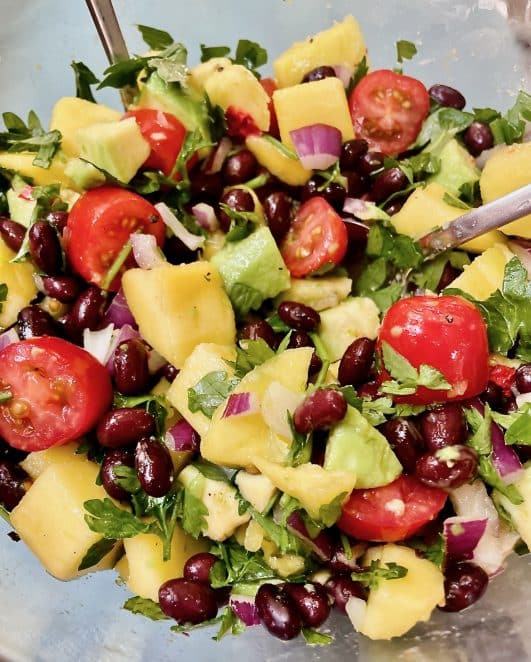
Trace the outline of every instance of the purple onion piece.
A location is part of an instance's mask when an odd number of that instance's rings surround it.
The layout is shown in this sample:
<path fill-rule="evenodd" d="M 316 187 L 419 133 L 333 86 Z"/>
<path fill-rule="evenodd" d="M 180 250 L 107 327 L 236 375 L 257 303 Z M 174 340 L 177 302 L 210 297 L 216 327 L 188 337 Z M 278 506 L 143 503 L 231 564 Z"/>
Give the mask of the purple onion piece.
<path fill-rule="evenodd" d="M 12 328 L 0 334 L 0 351 L 11 344 L 16 343 L 14 342 L 19 342 L 20 339 L 17 332 L 14 328 Z"/>
<path fill-rule="evenodd" d="M 443 535 L 446 545 L 446 554 L 448 558 L 459 560 L 467 560 L 473 557 L 474 551 L 485 531 L 487 526 L 488 520 L 487 518 L 475 520 L 462 517 L 450 517 L 444 521 L 443 528 Z"/>
<path fill-rule="evenodd" d="M 172 426 L 166 433 L 165 442 L 170 450 L 181 452 L 196 452 L 199 450 L 200 436 L 190 424 L 186 420 L 182 419 Z"/>
<path fill-rule="evenodd" d="M 138 328 L 135 320 L 130 310 L 122 289 L 120 289 L 116 294 L 104 315 L 103 325 L 111 324 L 112 322 L 117 330 L 125 325 L 129 325 L 133 328 Z"/>
<path fill-rule="evenodd" d="M 334 551 L 333 543 L 329 532 L 326 530 L 321 531 L 315 538 L 311 538 L 302 518 L 299 512 L 295 511 L 288 516 L 287 525 L 288 530 L 305 542 L 310 547 L 317 557 L 324 561 L 328 561 L 332 558 Z"/>
<path fill-rule="evenodd" d="M 254 413 L 258 411 L 259 407 L 254 393 L 250 392 L 243 392 L 239 393 L 233 393 L 229 395 L 221 418 L 227 418 L 229 417 Z"/>
<path fill-rule="evenodd" d="M 312 170 L 323 170 L 334 164 L 338 159 L 341 153 L 341 144 L 342 140 L 341 133 L 336 127 L 324 124 L 314 124 L 297 129 L 290 132 L 290 136 L 295 148 L 295 150 L 304 168 Z"/>
<path fill-rule="evenodd" d="M 246 626 L 260 625 L 260 620 L 255 603 L 254 598 L 242 595 L 231 595 L 229 601 L 230 606 L 235 615 L 243 621 Z"/>

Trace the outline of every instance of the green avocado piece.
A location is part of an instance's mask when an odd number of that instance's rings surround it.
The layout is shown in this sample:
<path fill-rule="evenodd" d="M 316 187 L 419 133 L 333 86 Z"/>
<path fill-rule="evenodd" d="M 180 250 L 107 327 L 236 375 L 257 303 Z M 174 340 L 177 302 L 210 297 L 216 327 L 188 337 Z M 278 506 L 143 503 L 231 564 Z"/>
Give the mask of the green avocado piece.
<path fill-rule="evenodd" d="M 73 158 L 68 161 L 65 167 L 65 173 L 75 184 L 78 188 L 86 190 L 99 186 L 105 183 L 106 179 L 105 175 L 97 168 L 93 164 L 78 158 Z"/>
<path fill-rule="evenodd" d="M 292 277 L 290 288 L 279 297 L 279 302 L 286 300 L 295 301 L 302 303 L 320 311 L 336 306 L 348 296 L 352 289 L 352 280 L 344 276 L 325 276 L 323 277 L 293 279 Z"/>
<path fill-rule="evenodd" d="M 324 468 L 328 470 L 334 470 L 351 471 L 357 475 L 356 488 L 371 488 L 386 485 L 395 480 L 402 472 L 402 467 L 384 436 L 370 424 L 358 410 L 349 406 L 345 418 L 332 429 L 327 443 L 325 457 Z"/>
<path fill-rule="evenodd" d="M 518 533 L 527 546 L 531 548 L 531 466 L 526 466 L 520 479 L 514 484 L 523 498 L 523 502 L 517 505 L 512 503 L 506 496 L 502 494 L 496 489 L 492 491 L 492 498 L 496 506 L 508 515 Z"/>
<path fill-rule="evenodd" d="M 181 122 L 189 132 L 198 129 L 207 142 L 211 140 L 210 128 L 210 122 L 205 98 L 185 90 L 177 83 L 166 83 L 157 73 L 153 73 L 143 85 L 135 108 L 146 108 L 158 110 L 172 114 Z"/>
<path fill-rule="evenodd" d="M 20 191 L 12 188 L 7 190 L 6 195 L 9 211 L 10 218 L 20 224 L 26 227 L 29 227 L 30 221 L 36 204 L 36 200 L 30 199 L 28 200 L 19 196 Z"/>
<path fill-rule="evenodd" d="M 108 173 L 122 183 L 128 183 L 147 159 L 151 150 L 149 144 L 143 137 L 135 119 L 131 117 L 126 119 L 114 122 L 98 123 L 79 129 L 76 136 L 80 153 L 80 158 L 91 163 L 98 168 Z"/>
<path fill-rule="evenodd" d="M 289 272 L 286 266 L 270 231 L 266 226 L 261 226 L 251 234 L 242 240 L 235 242 L 227 242 L 223 249 L 211 258 L 211 262 L 218 268 L 224 283 L 225 288 L 236 310 L 241 314 L 246 314 L 249 310 L 259 308 L 265 299 L 274 297 L 282 291 L 290 288 L 290 279 Z"/>
<path fill-rule="evenodd" d="M 457 140 L 451 139 L 445 146 L 439 155 L 441 162 L 441 166 L 440 170 L 429 178 L 429 181 L 433 181 L 438 183 L 447 189 L 451 194 L 458 195 L 462 186 L 466 184 L 471 184 L 479 180 L 480 172 L 476 166 L 474 159 L 465 148 L 460 145 Z"/>

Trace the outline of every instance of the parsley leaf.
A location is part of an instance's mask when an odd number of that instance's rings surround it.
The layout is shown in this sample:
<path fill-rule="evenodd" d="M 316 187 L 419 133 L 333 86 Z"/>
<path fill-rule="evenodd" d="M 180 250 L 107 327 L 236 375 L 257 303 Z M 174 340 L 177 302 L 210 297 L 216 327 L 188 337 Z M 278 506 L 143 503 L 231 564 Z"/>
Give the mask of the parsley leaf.
<path fill-rule="evenodd" d="M 347 97 L 354 88 L 359 82 L 362 78 L 366 76 L 369 70 L 367 59 L 368 58 L 364 55 L 360 61 L 356 66 L 355 72 L 349 84 L 347 92 Z"/>
<path fill-rule="evenodd" d="M 451 206 L 467 211 L 468 211 L 472 208 L 457 197 L 446 191 L 443 196 L 443 202 Z"/>
<path fill-rule="evenodd" d="M 92 499 L 84 502 L 84 507 L 87 513 L 84 518 L 87 524 L 92 531 L 102 534 L 105 538 L 112 539 L 120 539 L 129 538 L 142 533 L 154 533 L 153 527 L 153 523 L 143 522 L 131 513 L 117 506 L 107 497 L 102 500 Z"/>
<path fill-rule="evenodd" d="M 0 313 L 2 312 L 3 308 L 3 303 L 7 300 L 8 292 L 8 287 L 6 283 L 0 283 Z"/>
<path fill-rule="evenodd" d="M 335 639 L 330 635 L 322 633 L 312 628 L 306 627 L 302 627 L 302 634 L 305 640 L 308 645 L 330 645 Z"/>
<path fill-rule="evenodd" d="M 411 539 L 408 544 L 425 558 L 441 568 L 445 558 L 445 540 L 442 534 L 439 533 L 435 542 L 430 545 L 428 545 L 420 539 Z"/>
<path fill-rule="evenodd" d="M 245 631 L 246 627 L 245 623 L 236 615 L 230 606 L 226 606 L 222 614 L 220 623 L 220 627 L 217 633 L 212 639 L 219 642 L 229 631 L 232 635 L 236 636 Z"/>
<path fill-rule="evenodd" d="M 192 413 L 200 411 L 210 419 L 216 410 L 226 399 L 236 386 L 239 380 L 233 378 L 229 379 L 226 371 L 214 371 L 205 375 L 195 386 L 188 388 L 188 407 Z"/>
<path fill-rule="evenodd" d="M 206 518 L 209 512 L 203 501 L 194 495 L 188 488 L 183 489 L 183 501 L 181 525 L 185 531 L 195 538 L 198 538 L 203 530 L 206 530 Z"/>
<path fill-rule="evenodd" d="M 382 580 L 390 580 L 404 578 L 408 572 L 407 568 L 391 561 L 387 564 L 382 564 L 380 559 L 376 559 L 371 561 L 369 568 L 361 571 L 352 573 L 351 577 L 355 581 L 363 583 L 370 589 L 377 588 Z"/>
<path fill-rule="evenodd" d="M 168 620 L 168 618 L 161 609 L 158 603 L 148 598 L 144 598 L 139 596 L 135 596 L 130 598 L 124 603 L 123 608 L 135 614 L 141 615 L 155 621 L 162 620 Z"/>
<path fill-rule="evenodd" d="M 419 269 L 412 273 L 411 280 L 420 288 L 435 291 L 438 286 L 447 263 L 453 267 L 461 270 L 471 262 L 468 256 L 464 251 L 447 251 L 431 259 L 424 262 Z"/>
<path fill-rule="evenodd" d="M 5 150 L 9 152 L 35 152 L 36 156 L 33 160 L 33 165 L 43 168 L 48 169 L 53 158 L 60 146 L 62 137 L 59 130 L 45 131 L 33 110 L 29 112 L 26 126 L 22 119 L 13 113 L 7 112 L 3 113 L 3 119 L 7 131 L 0 133 L 0 150 Z"/>
<path fill-rule="evenodd" d="M 168 32 L 155 28 L 139 24 L 137 27 L 141 34 L 143 40 L 152 50 L 164 50 L 173 44 L 174 40 Z"/>
<path fill-rule="evenodd" d="M 441 372 L 431 366 L 425 364 L 421 364 L 418 370 L 409 363 L 407 359 L 393 349 L 385 340 L 382 344 L 382 350 L 384 366 L 393 379 L 383 382 L 380 391 L 393 395 L 407 395 L 415 393 L 418 387 L 422 386 L 431 390 L 449 390 L 452 388 Z"/>
<path fill-rule="evenodd" d="M 396 44 L 397 62 L 401 64 L 405 60 L 410 60 L 418 53 L 416 45 L 413 42 L 405 40 L 398 40 Z"/>
<path fill-rule="evenodd" d="M 173 485 L 167 494 L 162 497 L 151 497 L 141 490 L 132 496 L 132 501 L 136 517 L 149 517 L 155 519 L 152 523 L 152 532 L 159 536 L 163 544 L 163 561 L 169 560 L 171 553 L 171 543 L 177 519 L 182 519 L 183 515 L 183 504 L 184 496 L 183 491 L 175 481 Z"/>
<path fill-rule="evenodd" d="M 98 564 L 113 548 L 117 541 L 111 538 L 102 538 L 102 539 L 93 544 L 87 551 L 78 567 L 78 571 L 82 571 Z"/>
<path fill-rule="evenodd" d="M 95 75 L 83 62 L 72 61 L 71 66 L 75 73 L 76 93 L 76 97 L 92 102 L 96 102 L 91 90 L 91 86 L 99 83 L 99 79 Z"/>
<path fill-rule="evenodd" d="M 238 584 L 256 582 L 276 578 L 275 573 L 266 563 L 262 552 L 249 552 L 236 543 L 231 542 L 217 544 L 209 550 L 220 559 L 212 568 L 210 572 L 210 581 L 213 588 L 221 588 Z"/>
<path fill-rule="evenodd" d="M 256 367 L 273 357 L 275 353 L 263 339 L 259 338 L 255 340 L 240 340 L 240 346 L 236 346 L 236 362 L 227 361 L 228 365 L 234 368 L 235 377 L 240 379 Z"/>
<path fill-rule="evenodd" d="M 161 437 L 165 431 L 165 425 L 167 418 L 172 414 L 172 408 L 167 398 L 163 395 L 157 395 L 150 393 L 138 396 L 126 396 L 120 393 L 114 392 L 113 406 L 116 408 L 133 408 L 142 405 L 155 418 L 157 434 Z"/>
<path fill-rule="evenodd" d="M 531 404 L 527 404 L 527 405 L 506 417 L 511 421 L 505 433 L 505 442 L 510 445 L 514 444 L 527 445 L 531 445 Z"/>
<path fill-rule="evenodd" d="M 308 552 L 305 546 L 304 542 L 291 533 L 284 527 L 278 524 L 271 518 L 261 513 L 255 509 L 240 496 L 240 500 L 246 511 L 250 514 L 252 519 L 256 521 L 264 530 L 268 538 L 277 545 L 281 554 L 292 553 L 307 556 Z"/>
<path fill-rule="evenodd" d="M 341 514 L 341 507 L 348 493 L 344 492 L 339 494 L 328 504 L 322 505 L 319 510 L 319 522 L 323 524 L 327 528 L 333 526 L 339 518 Z"/>
<path fill-rule="evenodd" d="M 489 124 L 494 137 L 495 144 L 510 144 L 521 141 L 525 130 L 526 120 L 531 122 L 531 94 L 525 92 L 521 90 L 518 94 L 514 104 L 503 117 L 498 117 L 492 120 Z"/>
<path fill-rule="evenodd" d="M 204 44 L 200 44 L 200 48 L 201 54 L 200 61 L 203 63 L 213 58 L 223 57 L 227 56 L 231 52 L 231 48 L 227 46 L 215 46 L 209 47 Z"/>
<path fill-rule="evenodd" d="M 292 415 L 288 410 L 286 413 L 292 436 L 292 441 L 286 461 L 287 466 L 296 466 L 310 461 L 312 449 L 312 435 L 299 433 L 295 428 Z"/>
<path fill-rule="evenodd" d="M 261 77 L 257 69 L 267 63 L 268 59 L 267 51 L 259 43 L 246 39 L 240 39 L 237 44 L 234 58 L 229 58 L 233 64 L 239 64 L 250 70 L 258 79 Z M 222 57 L 229 56 L 231 49 L 226 46 L 214 46 L 210 47 L 202 44 L 200 45 L 201 53 L 201 62 L 205 62 L 214 57 Z"/>
<path fill-rule="evenodd" d="M 226 241 L 231 242 L 239 241 L 245 238 L 254 231 L 255 227 L 260 223 L 256 212 L 252 212 L 238 211 L 233 209 L 227 204 L 221 203 L 220 207 L 227 215 L 231 219 L 230 228 L 225 237 Z"/>
<path fill-rule="evenodd" d="M 135 87 L 137 82 L 137 78 L 141 71 L 147 67 L 148 57 L 135 57 L 127 60 L 119 61 L 105 69 L 103 73 L 104 77 L 97 87 L 98 90 L 107 87 L 117 88 L 118 89 L 126 87 Z"/>

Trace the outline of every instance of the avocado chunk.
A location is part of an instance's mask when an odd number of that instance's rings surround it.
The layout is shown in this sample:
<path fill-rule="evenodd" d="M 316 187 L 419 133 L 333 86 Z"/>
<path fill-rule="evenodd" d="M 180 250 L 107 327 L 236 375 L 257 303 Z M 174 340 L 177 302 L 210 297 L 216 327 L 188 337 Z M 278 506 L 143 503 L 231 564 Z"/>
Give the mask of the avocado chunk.
<path fill-rule="evenodd" d="M 19 196 L 20 191 L 13 188 L 7 190 L 6 195 L 9 211 L 10 218 L 20 224 L 26 227 L 29 227 L 31 218 L 36 205 L 36 201 L 32 199 L 27 199 Z"/>
<path fill-rule="evenodd" d="M 279 301 L 295 301 L 311 307 L 318 311 L 322 311 L 336 306 L 348 296 L 352 289 L 352 279 L 342 276 L 327 276 L 316 278 L 292 278 L 290 288 L 280 295 Z"/>
<path fill-rule="evenodd" d="M 349 345 L 356 339 L 362 337 L 373 339 L 377 337 L 379 326 L 379 312 L 375 303 L 367 297 L 348 297 L 336 306 L 321 312 L 321 323 L 319 329 L 319 334 L 328 354 L 328 360 L 335 361 L 340 359 Z"/>
<path fill-rule="evenodd" d="M 370 424 L 358 410 L 349 406 L 345 418 L 333 428 L 327 443 L 325 457 L 324 468 L 328 470 L 336 470 L 349 471 L 357 475 L 356 488 L 369 488 L 387 485 L 397 478 L 402 473 L 402 467 L 384 436 Z"/>
<path fill-rule="evenodd" d="M 239 526 L 248 522 L 251 516 L 247 513 L 240 515 L 238 511 L 239 504 L 237 498 L 237 490 L 226 480 L 206 477 L 193 463 L 183 469 L 177 478 L 190 493 L 194 497 L 202 502 L 207 512 L 204 517 L 204 525 L 200 533 L 214 541 L 222 541 L 230 537 Z"/>
<path fill-rule="evenodd" d="M 461 188 L 465 185 L 474 183 L 479 180 L 480 172 L 476 166 L 474 158 L 455 139 L 451 139 L 445 146 L 439 155 L 441 164 L 440 170 L 429 178 L 429 181 L 439 183 L 454 195 L 458 195 Z"/>
<path fill-rule="evenodd" d="M 263 301 L 268 298 L 274 297 L 282 291 L 290 287 L 290 281 L 289 272 L 283 260 L 269 228 L 262 226 L 243 240 L 235 242 L 228 242 L 221 251 L 214 255 L 211 261 L 218 269 L 223 280 L 225 288 L 236 310 L 241 314 L 246 314 L 249 310 L 259 308 Z"/>
<path fill-rule="evenodd" d="M 128 183 L 147 159 L 151 151 L 148 143 L 143 137 L 135 119 L 132 117 L 127 119 L 115 122 L 98 123 L 79 129 L 77 133 L 77 139 L 81 158 L 91 163 L 98 168 L 103 170 L 122 183 Z"/>
<path fill-rule="evenodd" d="M 69 160 L 65 168 L 65 172 L 72 180 L 79 189 L 87 190 L 101 185 L 105 183 L 106 179 L 105 175 L 97 168 L 93 164 L 78 158 L 74 158 Z"/>
<path fill-rule="evenodd" d="M 188 131 L 198 130 L 206 141 L 210 141 L 211 137 L 207 104 L 204 97 L 187 92 L 177 83 L 166 83 L 157 73 L 153 73 L 142 87 L 136 107 L 141 108 L 148 108 L 158 110 L 172 114 L 183 124 Z"/>

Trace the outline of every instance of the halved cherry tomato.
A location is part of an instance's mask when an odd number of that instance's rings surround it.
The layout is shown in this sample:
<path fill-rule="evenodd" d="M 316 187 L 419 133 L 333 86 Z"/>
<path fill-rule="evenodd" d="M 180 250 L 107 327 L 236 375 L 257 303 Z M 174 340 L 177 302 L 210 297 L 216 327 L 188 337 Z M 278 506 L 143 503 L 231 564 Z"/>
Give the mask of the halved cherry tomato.
<path fill-rule="evenodd" d="M 109 373 L 94 357 L 84 350 L 64 340 L 54 337 L 32 338 L 11 344 L 0 352 L 0 390 L 10 390 L 12 399 L 0 404 L 0 434 L 12 447 L 27 451 L 37 451 L 78 439 L 95 425 L 111 404 L 113 392 Z"/>
<path fill-rule="evenodd" d="M 462 400 L 478 395 L 486 388 L 489 376 L 489 353 L 486 327 L 483 318 L 476 307 L 461 297 L 453 296 L 415 296 L 400 300 L 389 308 L 382 320 L 377 346 L 381 358 L 382 342 L 386 342 L 413 366 L 418 369 L 421 364 L 431 366 L 441 372 L 452 388 L 448 390 L 434 390 L 421 386 L 411 395 L 394 396 L 396 401 L 414 404 L 428 404 L 453 400 Z M 382 381 L 390 378 L 381 359 L 382 371 L 380 377 Z"/>
<path fill-rule="evenodd" d="M 433 520 L 444 506 L 448 495 L 444 490 L 425 486 L 413 476 L 403 475 L 388 485 L 376 488 L 353 490 L 349 499 L 342 507 L 342 514 L 337 524 L 340 529 L 359 540 L 394 542 L 405 540 L 414 534 L 427 523 Z"/>
<path fill-rule="evenodd" d="M 148 141 L 152 151 L 144 164 L 144 168 L 162 171 L 168 177 L 173 169 L 182 147 L 186 134 L 186 128 L 175 116 L 159 110 L 149 109 L 140 109 L 127 112 L 124 117 L 134 117 L 144 138 Z"/>
<path fill-rule="evenodd" d="M 350 94 L 349 104 L 356 137 L 367 139 L 371 148 L 389 155 L 397 154 L 407 149 L 410 144 L 414 142 L 420 130 L 423 121 L 428 114 L 430 106 L 429 94 L 424 85 L 416 79 L 388 70 L 376 70 L 363 77 Z"/>
<path fill-rule="evenodd" d="M 317 196 L 306 201 L 300 208 L 281 247 L 282 256 L 292 276 L 296 278 L 300 278 L 315 272 L 328 264 L 338 265 L 345 255 L 347 249 L 348 237 L 344 222 L 324 198 Z"/>
<path fill-rule="evenodd" d="M 130 235 L 136 231 L 154 235 L 159 246 L 163 246 L 165 235 L 165 226 L 154 206 L 136 193 L 116 187 L 106 186 L 88 191 L 79 198 L 70 212 L 65 233 L 67 257 L 73 269 L 86 280 L 99 286 L 122 248 L 128 240 Z M 126 268 L 135 266 L 134 258 L 130 255 L 119 273 L 113 280 L 109 289 L 115 291 L 119 290 L 121 275 Z"/>
<path fill-rule="evenodd" d="M 273 94 L 277 88 L 277 85 L 275 80 L 271 78 L 260 78 L 260 83 L 268 95 L 269 97 L 268 109 L 270 114 L 270 124 L 268 133 L 278 139 L 280 138 L 280 135 L 277 118 L 272 98 Z"/>

